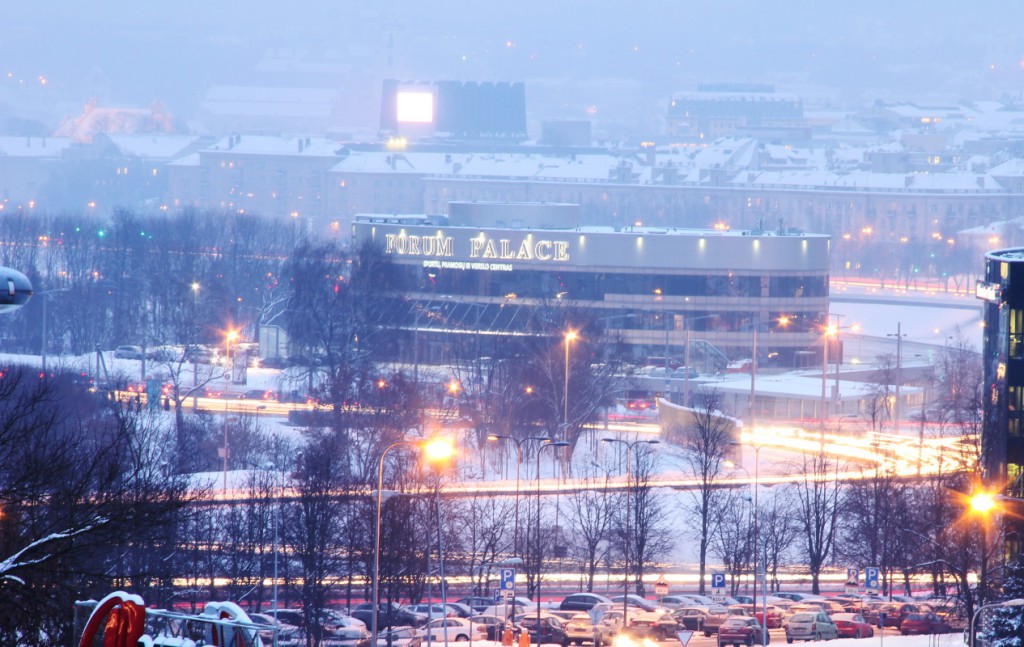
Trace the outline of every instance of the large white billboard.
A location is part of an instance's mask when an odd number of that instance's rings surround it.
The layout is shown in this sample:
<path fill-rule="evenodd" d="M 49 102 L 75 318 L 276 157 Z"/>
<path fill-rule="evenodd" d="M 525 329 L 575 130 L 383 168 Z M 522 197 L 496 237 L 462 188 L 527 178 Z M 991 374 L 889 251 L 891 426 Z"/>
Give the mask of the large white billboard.
<path fill-rule="evenodd" d="M 434 120 L 434 93 L 421 91 L 398 91 L 396 98 L 396 114 L 398 123 L 411 123 L 432 124 Z"/>

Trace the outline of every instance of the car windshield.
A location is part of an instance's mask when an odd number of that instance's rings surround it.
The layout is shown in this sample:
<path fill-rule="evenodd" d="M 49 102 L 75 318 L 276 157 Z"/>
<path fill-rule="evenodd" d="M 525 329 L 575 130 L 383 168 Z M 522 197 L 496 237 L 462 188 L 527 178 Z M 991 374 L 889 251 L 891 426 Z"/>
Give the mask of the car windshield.
<path fill-rule="evenodd" d="M 726 621 L 723 626 L 730 627 L 739 627 L 744 626 L 748 623 L 745 619 L 739 618 L 736 618 Z"/>
<path fill-rule="evenodd" d="M 816 614 L 810 613 L 796 613 L 791 618 L 791 622 L 810 622 L 815 620 Z"/>

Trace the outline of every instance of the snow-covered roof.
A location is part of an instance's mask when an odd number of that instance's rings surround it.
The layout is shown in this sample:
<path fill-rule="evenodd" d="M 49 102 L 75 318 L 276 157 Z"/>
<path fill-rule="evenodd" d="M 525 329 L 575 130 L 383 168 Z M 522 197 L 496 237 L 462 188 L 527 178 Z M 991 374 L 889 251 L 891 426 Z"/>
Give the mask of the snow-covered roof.
<path fill-rule="evenodd" d="M 48 157 L 59 158 L 64 150 L 68 148 L 74 143 L 72 139 L 67 137 L 24 137 L 0 136 L 0 155 L 15 157 L 36 157 L 41 158 Z"/>

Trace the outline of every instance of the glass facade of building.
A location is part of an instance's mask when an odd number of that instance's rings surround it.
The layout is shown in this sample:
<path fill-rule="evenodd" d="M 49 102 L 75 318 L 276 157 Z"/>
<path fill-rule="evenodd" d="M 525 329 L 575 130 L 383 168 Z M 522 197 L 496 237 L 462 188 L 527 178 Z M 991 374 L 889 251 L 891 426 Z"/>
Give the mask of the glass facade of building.
<path fill-rule="evenodd" d="M 677 364 L 685 355 L 703 361 L 702 372 L 720 371 L 729 360 L 751 357 L 756 329 L 759 367 L 818 366 L 821 360 L 823 327 L 827 322 L 829 237 L 787 232 L 725 232 L 710 230 L 619 229 L 590 227 L 514 228 L 500 226 L 452 226 L 444 219 L 366 215 L 356 217 L 352 242 L 375 241 L 396 264 L 403 277 L 405 313 L 396 319 L 395 327 L 416 336 L 419 361 L 431 361 L 428 345 L 450 335 L 472 333 L 484 336 L 522 333 L 531 329 L 531 318 L 543 307 L 559 302 L 585 312 L 624 340 L 639 365 L 652 357 L 672 356 Z"/>

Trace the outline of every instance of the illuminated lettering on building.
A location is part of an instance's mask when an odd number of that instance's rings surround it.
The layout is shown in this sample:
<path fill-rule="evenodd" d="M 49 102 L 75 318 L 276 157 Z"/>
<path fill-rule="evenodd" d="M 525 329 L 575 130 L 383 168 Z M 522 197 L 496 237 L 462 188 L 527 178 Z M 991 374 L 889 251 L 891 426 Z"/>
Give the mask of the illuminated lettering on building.
<path fill-rule="evenodd" d="M 438 257 L 450 257 L 454 255 L 452 237 L 438 235 L 408 235 L 404 234 L 386 234 L 386 242 L 385 253 L 389 254 Z"/>
<path fill-rule="evenodd" d="M 491 239 L 482 234 L 469 239 L 468 258 L 502 261 L 514 261 L 568 262 L 570 258 L 568 241 L 538 239 L 528 236 L 520 241 L 508 239 Z M 454 239 L 439 232 L 431 235 L 411 235 L 404 232 L 385 234 L 385 253 L 401 256 L 420 256 L 436 258 L 453 257 L 455 249 Z"/>
<path fill-rule="evenodd" d="M 976 284 L 976 298 L 992 302 L 998 302 L 1001 298 L 1001 288 L 1000 284 L 978 280 Z"/>
<path fill-rule="evenodd" d="M 535 240 L 528 238 L 521 241 L 516 247 L 510 239 L 490 239 L 481 235 L 470 240 L 470 258 L 498 259 L 503 260 L 531 260 L 565 262 L 569 260 L 568 245 L 567 241 Z"/>

